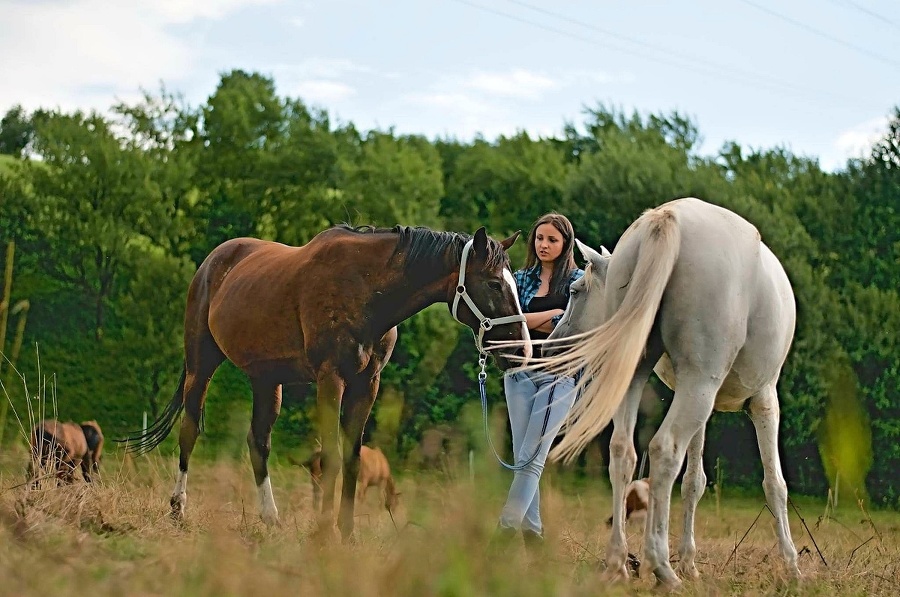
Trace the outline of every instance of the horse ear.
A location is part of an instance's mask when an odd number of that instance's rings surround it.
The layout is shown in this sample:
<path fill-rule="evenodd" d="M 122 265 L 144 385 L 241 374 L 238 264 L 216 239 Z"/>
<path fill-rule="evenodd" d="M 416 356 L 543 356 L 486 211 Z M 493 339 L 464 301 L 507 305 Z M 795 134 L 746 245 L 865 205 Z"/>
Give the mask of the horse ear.
<path fill-rule="evenodd" d="M 611 255 L 611 253 L 605 248 L 606 247 L 601 245 L 601 255 L 605 257 L 610 257 Z"/>
<path fill-rule="evenodd" d="M 504 250 L 508 250 L 515 242 L 521 233 L 521 230 L 517 230 L 514 234 L 500 242 L 502 246 L 503 246 Z"/>
<path fill-rule="evenodd" d="M 487 245 L 488 241 L 487 234 L 484 227 L 482 226 L 474 233 L 474 239 L 473 248 L 476 254 L 482 257 L 487 257 Z"/>
<path fill-rule="evenodd" d="M 586 261 L 590 263 L 598 264 L 604 261 L 604 255 L 596 251 L 576 238 L 576 244 L 584 259 Z M 607 251 L 606 256 L 609 255 Z"/>

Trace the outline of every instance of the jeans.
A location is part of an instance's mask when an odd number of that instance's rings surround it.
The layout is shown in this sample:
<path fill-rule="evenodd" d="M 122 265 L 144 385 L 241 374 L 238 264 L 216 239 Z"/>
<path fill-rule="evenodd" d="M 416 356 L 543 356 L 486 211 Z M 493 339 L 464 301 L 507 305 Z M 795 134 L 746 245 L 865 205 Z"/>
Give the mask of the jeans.
<path fill-rule="evenodd" d="M 506 502 L 500 514 L 500 526 L 531 531 L 542 535 L 542 524 L 540 516 L 539 482 L 553 438 L 557 435 L 575 400 L 575 382 L 573 378 L 556 376 L 541 372 L 519 371 L 504 375 L 504 387 L 511 427 L 514 463 L 519 465 L 527 461 L 537 452 L 533 461 L 521 470 L 515 472 Z"/>

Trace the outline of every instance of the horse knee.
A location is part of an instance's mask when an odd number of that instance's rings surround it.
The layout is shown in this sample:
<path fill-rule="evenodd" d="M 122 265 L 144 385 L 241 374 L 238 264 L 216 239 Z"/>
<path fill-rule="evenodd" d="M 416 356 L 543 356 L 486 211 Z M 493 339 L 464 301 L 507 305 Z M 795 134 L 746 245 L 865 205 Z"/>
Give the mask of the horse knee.
<path fill-rule="evenodd" d="M 655 478 L 661 476 L 670 476 L 674 477 L 677 473 L 676 467 L 677 461 L 676 447 L 674 439 L 669 435 L 661 435 L 658 433 L 651 441 L 648 448 L 649 457 L 652 469 L 651 477 Z"/>
<path fill-rule="evenodd" d="M 624 459 L 632 455 L 636 461 L 636 456 L 634 453 L 633 443 L 629 441 L 627 437 L 614 434 L 614 435 L 610 442 L 610 457 L 617 459 Z"/>

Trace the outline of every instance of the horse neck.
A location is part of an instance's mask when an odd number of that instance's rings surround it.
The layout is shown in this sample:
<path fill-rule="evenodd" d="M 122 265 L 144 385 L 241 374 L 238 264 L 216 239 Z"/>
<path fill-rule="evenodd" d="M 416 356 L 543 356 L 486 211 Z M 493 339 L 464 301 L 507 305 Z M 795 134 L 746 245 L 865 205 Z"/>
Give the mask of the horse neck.
<path fill-rule="evenodd" d="M 431 273 L 427 276 L 417 275 L 410 276 L 401 271 L 397 273 L 393 284 L 388 283 L 379 291 L 374 294 L 377 298 L 373 309 L 378 318 L 385 321 L 386 330 L 391 328 L 431 305 L 440 302 L 448 303 L 459 278 L 457 266 L 452 269 L 448 267 L 437 274 Z"/>

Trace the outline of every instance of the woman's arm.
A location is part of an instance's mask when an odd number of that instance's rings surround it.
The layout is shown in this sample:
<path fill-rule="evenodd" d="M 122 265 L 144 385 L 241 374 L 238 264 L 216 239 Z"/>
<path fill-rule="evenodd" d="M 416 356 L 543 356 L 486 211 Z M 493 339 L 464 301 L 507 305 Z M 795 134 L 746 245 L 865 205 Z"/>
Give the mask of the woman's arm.
<path fill-rule="evenodd" d="M 559 309 L 551 309 L 551 310 L 532 313 L 524 313 L 527 328 L 548 333 L 552 332 L 555 326 L 552 321 L 553 317 L 563 314 L 565 310 Z"/>

